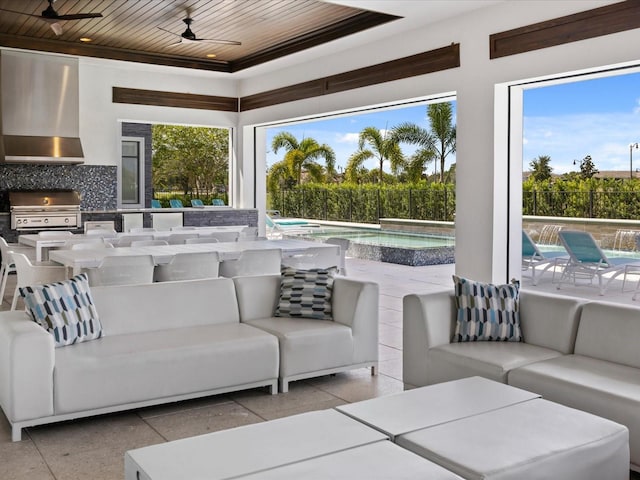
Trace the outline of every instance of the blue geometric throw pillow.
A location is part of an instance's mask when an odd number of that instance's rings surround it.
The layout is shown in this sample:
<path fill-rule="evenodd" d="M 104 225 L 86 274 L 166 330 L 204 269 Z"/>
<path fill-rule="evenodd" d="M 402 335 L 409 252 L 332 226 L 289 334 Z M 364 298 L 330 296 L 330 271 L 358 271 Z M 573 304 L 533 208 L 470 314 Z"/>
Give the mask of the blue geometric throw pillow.
<path fill-rule="evenodd" d="M 506 341 L 519 342 L 523 341 L 520 324 L 519 301 L 519 282 L 514 280 L 511 284 L 497 285 L 478 282 L 453 275 L 457 307 L 457 317 L 456 328 L 453 342 L 486 341 Z"/>
<path fill-rule="evenodd" d="M 19 288 L 20 294 L 24 299 L 26 309 L 34 321 L 47 330 L 54 338 L 55 348 L 100 338 L 103 334 L 102 327 L 91 294 L 86 274 L 81 274 L 65 281 L 42 285 L 37 285 Z"/>
<path fill-rule="evenodd" d="M 337 273 L 337 268 L 333 267 L 326 269 L 314 269 L 304 270 L 281 266 L 281 288 L 279 300 L 275 313 L 275 317 L 294 317 L 327 320 L 332 320 L 332 308 L 331 301 L 334 277 Z"/>

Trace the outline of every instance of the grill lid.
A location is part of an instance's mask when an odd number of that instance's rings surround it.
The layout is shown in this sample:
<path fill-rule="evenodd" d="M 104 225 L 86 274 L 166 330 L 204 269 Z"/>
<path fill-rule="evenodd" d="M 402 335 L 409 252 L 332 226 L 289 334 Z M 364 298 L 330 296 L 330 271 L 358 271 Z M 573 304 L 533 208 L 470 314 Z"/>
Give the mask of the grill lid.
<path fill-rule="evenodd" d="M 63 207 L 65 208 L 74 207 L 79 209 L 80 203 L 80 194 L 74 190 L 19 190 L 19 191 L 9 191 L 9 199 L 11 210 L 22 207 L 37 207 L 54 209 Z"/>

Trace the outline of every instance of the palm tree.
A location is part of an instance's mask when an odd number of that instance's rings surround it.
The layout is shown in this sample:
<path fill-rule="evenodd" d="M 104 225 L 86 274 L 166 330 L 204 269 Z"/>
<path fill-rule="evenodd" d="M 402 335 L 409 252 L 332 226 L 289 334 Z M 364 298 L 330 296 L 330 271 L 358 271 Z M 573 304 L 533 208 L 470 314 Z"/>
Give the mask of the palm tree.
<path fill-rule="evenodd" d="M 432 134 L 427 130 L 415 124 L 409 122 L 405 122 L 393 128 L 392 133 L 393 138 L 399 143 L 401 142 L 418 145 L 419 147 L 409 159 L 406 163 L 405 169 L 409 180 L 415 182 L 422 178 L 422 174 L 429 163 L 435 159 L 436 155 L 434 148 L 434 139 Z"/>
<path fill-rule="evenodd" d="M 434 137 L 434 142 L 433 146 L 437 157 L 440 161 L 440 182 L 444 183 L 444 174 L 445 160 L 448 155 L 456 151 L 456 128 L 453 124 L 452 106 L 450 102 L 427 105 L 427 115 L 429 119 Z"/>
<path fill-rule="evenodd" d="M 440 182 L 444 183 L 444 170 L 446 158 L 448 155 L 456 151 L 456 128 L 452 123 L 453 119 L 452 106 L 450 102 L 444 103 L 431 104 L 427 106 L 427 114 L 430 124 L 430 130 L 427 130 L 415 124 L 408 122 L 403 123 L 394 128 L 393 133 L 394 137 L 399 141 L 418 145 L 419 149 L 416 153 L 418 157 L 425 160 L 423 167 L 429 162 L 435 159 L 439 159 L 440 167 Z"/>
<path fill-rule="evenodd" d="M 349 181 L 354 181 L 358 174 L 362 169 L 362 163 L 371 158 L 377 158 L 379 165 L 379 170 L 378 183 L 383 184 L 383 166 L 385 159 L 390 162 L 392 170 L 396 171 L 404 165 L 404 157 L 397 141 L 392 135 L 388 135 L 386 131 L 384 133 L 375 127 L 367 127 L 360 132 L 359 137 L 358 151 L 353 154 L 349 159 L 346 168 L 346 176 Z M 370 148 L 366 148 L 367 144 Z"/>
<path fill-rule="evenodd" d="M 334 178 L 335 174 L 335 154 L 332 148 L 325 144 L 320 145 L 314 138 L 304 138 L 299 142 L 290 132 L 280 132 L 273 137 L 271 148 L 275 154 L 282 148 L 286 150 L 283 160 L 274 164 L 269 171 L 268 184 L 271 190 L 275 189 L 281 180 L 297 185 L 302 184 L 302 173 L 304 169 L 312 180 L 320 182 Z M 316 161 L 324 157 L 326 168 Z"/>
<path fill-rule="evenodd" d="M 551 158 L 547 155 L 540 155 L 535 159 L 530 162 L 529 165 L 532 170 L 531 177 L 536 181 L 542 181 L 547 180 L 551 178 L 552 168 L 550 165 Z"/>

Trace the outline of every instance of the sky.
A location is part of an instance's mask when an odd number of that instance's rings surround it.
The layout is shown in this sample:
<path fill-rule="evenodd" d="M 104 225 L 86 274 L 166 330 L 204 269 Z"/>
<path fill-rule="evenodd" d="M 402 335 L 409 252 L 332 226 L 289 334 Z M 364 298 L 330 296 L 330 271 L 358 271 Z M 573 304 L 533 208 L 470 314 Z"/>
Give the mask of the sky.
<path fill-rule="evenodd" d="M 429 126 L 426 113 L 427 109 L 426 103 L 414 106 L 392 109 L 378 109 L 368 113 L 358 114 L 331 119 L 281 127 L 275 127 L 267 129 L 267 166 L 269 167 L 283 158 L 285 151 L 280 149 L 276 155 L 270 149 L 273 137 L 280 132 L 285 131 L 294 135 L 299 141 L 309 137 L 313 138 L 320 144 L 326 144 L 332 147 L 336 156 L 336 169 L 345 167 L 350 156 L 358 150 L 358 137 L 360 132 L 367 127 L 376 127 L 381 130 L 388 130 L 404 122 L 412 122 L 428 130 Z M 406 156 L 410 155 L 416 150 L 415 146 L 403 144 L 401 149 Z M 364 162 L 364 166 L 368 169 L 378 168 L 378 162 L 375 158 Z M 455 160 L 455 155 L 447 157 L 445 171 Z M 429 173 L 433 173 L 433 161 L 428 168 Z M 389 165 L 385 162 L 384 171 L 389 172 Z M 455 122 L 455 102 L 453 102 L 453 110 Z"/>
<path fill-rule="evenodd" d="M 640 141 L 640 74 L 636 73 L 527 90 L 524 95 L 524 111 L 523 168 L 529 171 L 529 162 L 540 155 L 550 155 L 553 172 L 558 174 L 579 170 L 579 162 L 589 154 L 598 170 L 616 170 L 629 171 L 630 165 L 629 145 Z M 640 168 L 640 150 L 633 150 L 634 168 Z M 577 160 L 577 165 L 573 166 L 573 160 Z"/>
<path fill-rule="evenodd" d="M 589 154 L 598 170 L 629 170 L 629 145 L 640 141 L 640 73 L 637 73 L 524 90 L 523 170 L 529 170 L 529 162 L 541 155 L 550 155 L 553 173 L 560 174 L 572 171 L 579 171 L 579 161 Z M 310 137 L 333 148 L 336 154 L 336 165 L 344 168 L 350 155 L 357 151 L 358 133 L 367 127 L 372 126 L 385 130 L 407 121 L 429 129 L 425 104 L 402 108 L 378 110 L 367 113 L 280 127 L 272 127 L 267 130 L 267 167 L 283 158 L 284 150 L 276 154 L 270 150 L 272 137 L 282 131 L 290 132 L 299 140 Z M 634 170 L 640 167 L 640 150 L 633 150 Z M 415 146 L 403 145 L 403 152 L 408 156 L 415 150 Z M 373 159 L 364 164 L 367 169 L 377 168 L 377 161 Z M 446 170 L 455 162 L 455 154 L 447 157 Z M 432 162 L 428 168 L 428 173 L 433 173 L 434 166 Z M 388 163 L 384 170 L 389 172 Z"/>

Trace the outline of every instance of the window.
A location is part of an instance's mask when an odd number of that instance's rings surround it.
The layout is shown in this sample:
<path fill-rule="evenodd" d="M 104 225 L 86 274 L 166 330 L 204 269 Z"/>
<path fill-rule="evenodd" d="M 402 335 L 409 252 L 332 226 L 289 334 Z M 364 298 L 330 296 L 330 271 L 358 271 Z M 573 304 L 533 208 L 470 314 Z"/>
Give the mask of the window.
<path fill-rule="evenodd" d="M 133 207 L 144 206 L 144 200 L 143 196 L 144 186 L 143 168 L 144 154 L 144 138 L 123 137 L 121 151 L 121 160 L 119 176 L 120 192 L 120 203 L 124 206 Z"/>

